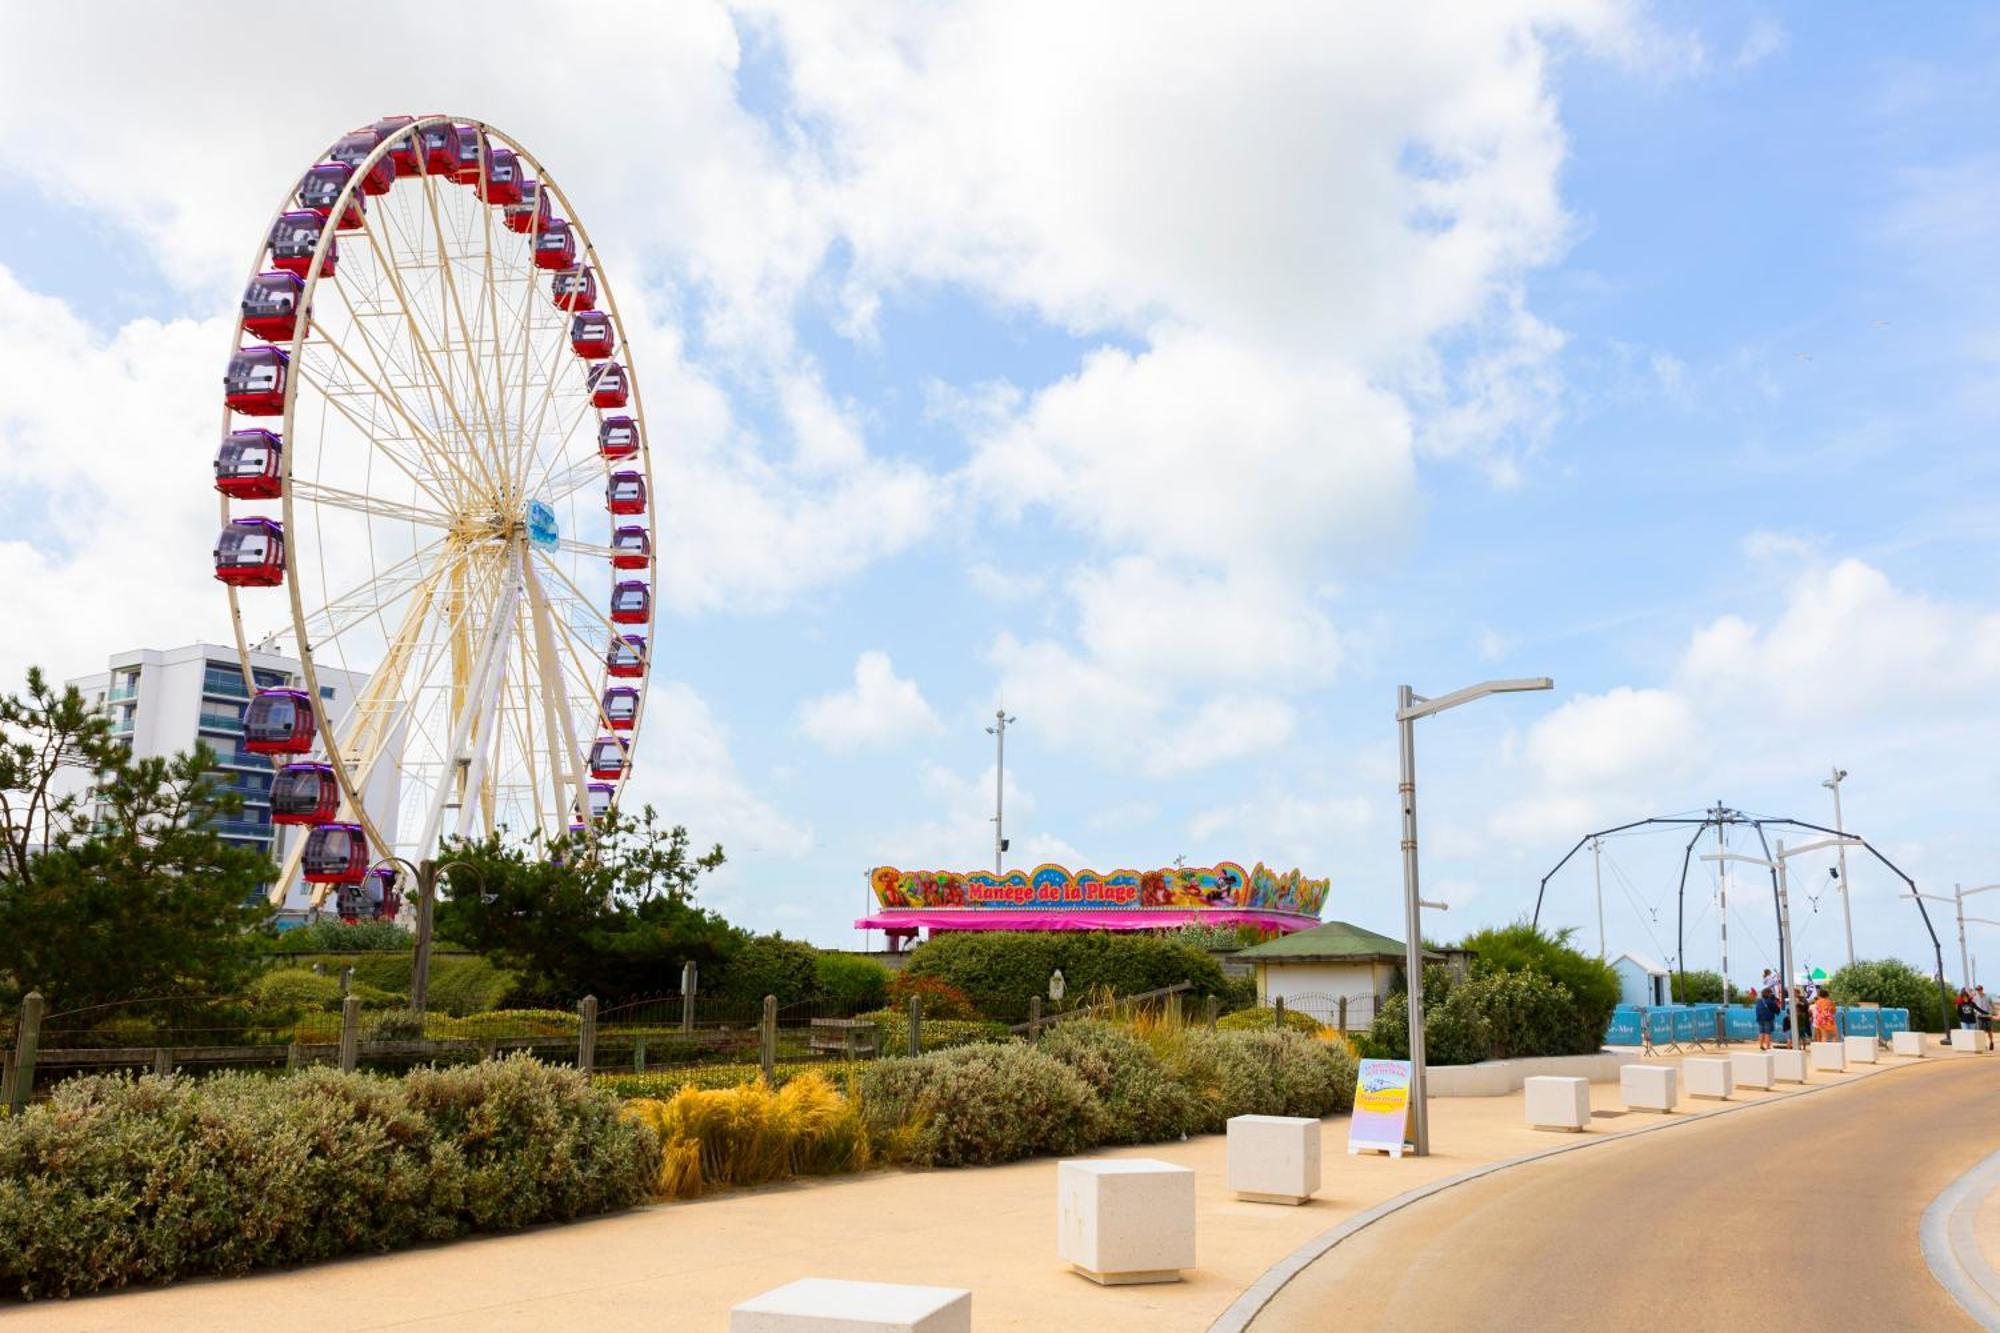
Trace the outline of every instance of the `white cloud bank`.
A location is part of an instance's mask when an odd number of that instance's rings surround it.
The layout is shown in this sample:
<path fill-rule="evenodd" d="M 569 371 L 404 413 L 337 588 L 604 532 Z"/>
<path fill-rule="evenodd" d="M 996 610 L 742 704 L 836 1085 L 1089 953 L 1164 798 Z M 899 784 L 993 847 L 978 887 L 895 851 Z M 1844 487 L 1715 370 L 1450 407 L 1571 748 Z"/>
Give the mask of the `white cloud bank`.
<path fill-rule="evenodd" d="M 806 702 L 799 710 L 798 730 L 823 748 L 836 753 L 890 745 L 944 730 L 941 723 L 914 680 L 896 676 L 890 655 L 877 649 L 861 653 L 854 664 L 854 688 L 829 694 Z"/>

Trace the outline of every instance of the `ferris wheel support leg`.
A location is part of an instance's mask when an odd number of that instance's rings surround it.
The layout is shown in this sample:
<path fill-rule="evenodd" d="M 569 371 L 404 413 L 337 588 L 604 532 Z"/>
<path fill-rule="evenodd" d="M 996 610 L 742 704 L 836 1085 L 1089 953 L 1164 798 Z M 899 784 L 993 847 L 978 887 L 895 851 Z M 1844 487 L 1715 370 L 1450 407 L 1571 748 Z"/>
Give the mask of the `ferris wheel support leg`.
<path fill-rule="evenodd" d="M 433 855 L 442 829 L 447 806 L 453 804 L 454 793 L 463 801 L 455 770 L 466 761 L 466 747 L 475 723 L 493 706 L 491 692 L 483 688 L 492 674 L 493 661 L 505 636 L 505 630 L 514 613 L 519 586 L 516 582 L 502 592 L 486 630 L 470 679 L 473 687 L 457 718 L 446 752 L 448 767 L 433 798 L 418 847 L 424 856 Z"/>
<path fill-rule="evenodd" d="M 537 662 L 545 709 L 551 708 L 551 700 L 562 697 L 561 669 L 556 654 L 551 626 L 550 606 L 534 563 L 531 558 L 523 563 L 523 574 L 535 636 Z M 579 808 L 588 811 L 588 791 L 584 773 L 582 751 L 579 747 L 570 708 L 555 708 L 555 712 L 569 759 L 567 764 L 559 762 L 554 752 L 553 728 L 551 732 L 551 772 L 556 791 L 558 812 L 566 808 L 561 786 L 566 777 L 570 782 Z"/>
<path fill-rule="evenodd" d="M 483 809 L 487 817 L 487 831 L 492 832 L 492 804 L 487 780 L 489 752 L 498 741 L 499 700 L 505 688 L 508 653 L 504 645 L 512 639 L 518 615 L 520 596 L 519 556 L 517 552 L 511 585 L 496 611 L 494 629 L 498 635 L 491 649 L 486 679 L 480 681 L 477 692 L 479 719 L 472 737 L 460 805 L 455 822 L 454 835 L 462 840 L 469 834 L 477 811 Z"/>

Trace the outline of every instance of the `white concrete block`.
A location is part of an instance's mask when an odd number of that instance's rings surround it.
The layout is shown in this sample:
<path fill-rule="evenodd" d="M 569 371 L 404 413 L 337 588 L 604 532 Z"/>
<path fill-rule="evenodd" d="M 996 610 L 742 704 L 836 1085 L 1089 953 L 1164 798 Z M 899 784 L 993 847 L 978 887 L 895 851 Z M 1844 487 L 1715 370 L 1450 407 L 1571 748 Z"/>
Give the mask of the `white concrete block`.
<path fill-rule="evenodd" d="M 1181 1271 L 1195 1263 L 1195 1173 L 1190 1169 L 1154 1159 L 1080 1159 L 1058 1162 L 1058 1252 L 1077 1272 L 1103 1285 L 1180 1281 Z"/>
<path fill-rule="evenodd" d="M 1781 1048 L 1769 1053 L 1773 1063 L 1773 1076 L 1776 1081 L 1802 1083 L 1807 1081 L 1807 1064 L 1808 1052 L 1804 1049 Z"/>
<path fill-rule="evenodd" d="M 1814 1042 L 1811 1049 L 1813 1070 L 1841 1072 L 1846 1071 L 1847 1057 L 1846 1047 L 1843 1042 Z"/>
<path fill-rule="evenodd" d="M 1843 1039 L 1846 1058 L 1849 1063 L 1877 1063 L 1877 1040 L 1871 1036 L 1848 1036 Z"/>
<path fill-rule="evenodd" d="M 1692 1097 L 1727 1099 L 1734 1090 L 1732 1061 L 1725 1057 L 1691 1057 L 1683 1060 L 1682 1067 L 1688 1095 Z"/>
<path fill-rule="evenodd" d="M 971 1333 L 971 1292 L 960 1289 L 812 1278 L 805 1278 L 772 1290 L 732 1307 L 729 1333 Z"/>
<path fill-rule="evenodd" d="M 1299 1205 L 1305 1203 L 1321 1186 L 1321 1123 L 1317 1119 L 1243 1114 L 1227 1120 L 1227 1184 L 1239 1197 L 1250 1201 Z"/>
<path fill-rule="evenodd" d="M 1891 1045 L 1892 1053 L 1898 1056 L 1921 1057 L 1925 1055 L 1924 1033 L 1912 1031 L 1899 1031 L 1891 1034 Z"/>
<path fill-rule="evenodd" d="M 1747 1051 L 1743 1052 L 1732 1052 L 1730 1058 L 1734 1085 L 1745 1088 L 1769 1089 L 1775 1081 L 1775 1067 L 1774 1052 Z"/>
<path fill-rule="evenodd" d="M 1627 1064 L 1620 1069 L 1621 1098 L 1627 1110 L 1651 1110 L 1669 1114 L 1676 1108 L 1679 1098 L 1679 1079 L 1677 1070 L 1671 1065 Z"/>
<path fill-rule="evenodd" d="M 1589 1084 L 1586 1079 L 1555 1076 L 1537 1076 L 1524 1079 L 1526 1122 L 1536 1129 L 1554 1129 L 1581 1132 L 1587 1127 L 1590 1117 Z"/>

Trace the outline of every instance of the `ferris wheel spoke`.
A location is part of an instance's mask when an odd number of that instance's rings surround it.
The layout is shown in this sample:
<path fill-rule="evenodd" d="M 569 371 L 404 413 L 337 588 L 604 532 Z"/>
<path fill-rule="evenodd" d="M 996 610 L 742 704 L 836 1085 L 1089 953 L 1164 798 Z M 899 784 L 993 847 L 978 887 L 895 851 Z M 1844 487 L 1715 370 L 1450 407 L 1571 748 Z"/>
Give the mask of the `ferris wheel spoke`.
<path fill-rule="evenodd" d="M 525 563 L 524 572 L 536 644 L 538 676 L 542 684 L 545 707 L 553 700 L 573 698 L 562 683 L 565 677 L 564 663 L 558 653 L 556 631 L 563 631 L 563 646 L 574 660 L 575 652 L 569 628 L 555 617 L 534 562 Z M 585 776 L 584 753 L 575 729 L 576 707 L 556 709 L 566 764 L 551 749 L 551 774 L 555 787 L 557 809 L 563 809 L 562 780 L 570 782 L 575 801 L 588 810 L 588 783 Z M 591 686 L 590 672 L 576 662 L 587 693 Z M 602 704 L 594 701 L 591 706 L 601 720 Z"/>
<path fill-rule="evenodd" d="M 459 521 L 449 515 L 432 510 L 308 481 L 294 481 L 292 485 L 294 500 L 304 500 L 315 505 L 342 509 L 387 519 L 449 530 L 459 526 Z"/>
<path fill-rule="evenodd" d="M 373 412 L 363 416 L 356 408 L 353 400 L 364 400 L 373 405 L 382 400 L 372 388 L 357 389 L 335 383 L 330 375 L 313 364 L 309 354 L 297 362 L 301 383 L 312 387 L 321 403 L 339 413 L 355 431 L 436 504 L 449 508 L 455 503 L 436 488 L 422 460 L 422 448 L 406 453 L 395 446 L 406 440 L 419 447 L 423 441 L 418 437 L 400 435 L 387 428 L 391 423 L 378 420 Z M 308 344 L 307 353 L 322 344 Z"/>
<path fill-rule="evenodd" d="M 536 556 L 540 563 L 575 600 L 575 604 L 587 610 L 591 617 L 611 635 L 615 637 L 626 631 L 618 625 L 578 588 L 561 565 L 543 552 L 537 551 Z"/>
<path fill-rule="evenodd" d="M 545 485 L 550 473 L 569 456 L 578 428 L 591 414 L 594 406 L 586 393 L 580 397 L 567 421 L 553 437 L 553 447 L 548 451 L 549 460 L 535 476 L 535 486 Z M 594 451 L 585 459 L 579 459 L 578 463 L 588 462 L 602 471 L 603 461 Z"/>
<path fill-rule="evenodd" d="M 610 546 L 591 544 L 563 537 L 558 542 L 559 549 L 571 553 L 608 560 L 618 553 Z"/>
<path fill-rule="evenodd" d="M 387 569 L 371 573 L 368 579 L 305 614 L 297 621 L 308 646 L 321 650 L 335 643 L 348 630 L 380 615 L 383 611 L 400 603 L 410 592 L 423 584 L 433 574 L 425 563 L 445 550 L 448 539 L 441 536 L 423 545 Z"/>
<path fill-rule="evenodd" d="M 424 178 L 425 196 L 438 249 L 439 271 L 456 320 L 459 336 L 457 341 L 465 357 L 467 380 L 471 387 L 484 437 L 490 448 L 496 437 L 494 417 L 486 401 L 485 388 L 473 350 L 477 337 L 466 318 L 453 271 L 454 261 L 446 241 L 433 177 Z M 472 454 L 490 487 L 499 481 L 499 470 L 491 466 L 484 452 L 477 447 L 478 437 L 473 437 Z"/>
<path fill-rule="evenodd" d="M 340 343 L 322 339 L 313 345 L 327 347 L 368 389 L 374 398 L 387 407 L 409 430 L 414 441 L 423 448 L 418 459 L 435 459 L 449 465 L 470 494 L 478 492 L 471 477 L 457 466 L 445 444 L 431 431 L 415 419 L 400 398 L 375 380 Z M 430 472 L 419 461 L 405 460 L 392 450 L 382 450 L 421 488 L 450 508 L 450 502 L 439 495 L 422 474 Z M 316 383 L 327 399 L 339 408 L 342 396 L 351 396 L 351 391 L 344 392 L 325 380 L 317 379 L 308 366 L 303 377 Z M 376 440 L 376 430 L 349 413 L 349 419 L 372 440 Z"/>

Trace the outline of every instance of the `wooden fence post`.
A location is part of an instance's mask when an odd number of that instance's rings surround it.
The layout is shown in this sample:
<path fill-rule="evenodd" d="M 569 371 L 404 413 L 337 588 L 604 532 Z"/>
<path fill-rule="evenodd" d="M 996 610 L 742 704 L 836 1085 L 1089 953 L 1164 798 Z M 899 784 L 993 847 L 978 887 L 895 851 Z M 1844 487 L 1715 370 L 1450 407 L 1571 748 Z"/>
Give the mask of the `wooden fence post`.
<path fill-rule="evenodd" d="M 921 997 L 913 994 L 908 1000 L 908 1031 L 907 1054 L 912 1057 L 921 1055 Z"/>
<path fill-rule="evenodd" d="M 350 994 L 356 967 L 350 964 L 342 968 L 339 980 L 340 984 L 340 993 L 344 996 Z"/>
<path fill-rule="evenodd" d="M 587 995 L 578 1004 L 579 1021 L 578 1052 L 577 1067 L 588 1076 L 594 1068 L 598 1004 L 595 996 Z"/>
<path fill-rule="evenodd" d="M 27 1104 L 32 1092 L 45 1001 L 38 991 L 32 991 L 23 999 L 13 1061 L 13 1080 L 9 1095 L 9 1105 L 13 1113 L 19 1114 Z"/>
<path fill-rule="evenodd" d="M 1337 998 L 1337 1013 L 1338 1031 L 1344 1034 L 1348 1029 L 1348 997 L 1344 995 Z"/>
<path fill-rule="evenodd" d="M 1274 1019 L 1274 1029 L 1282 1031 L 1285 1025 L 1285 1002 L 1281 995 L 1273 999 Z"/>
<path fill-rule="evenodd" d="M 1029 1037 L 1031 1041 L 1039 1037 L 1042 1025 L 1042 1004 L 1040 995 L 1032 995 L 1029 1002 Z"/>
<path fill-rule="evenodd" d="M 760 1058 L 764 1080 L 768 1086 L 775 1086 L 777 1007 L 775 996 L 764 996 L 761 1028 Z"/>
<path fill-rule="evenodd" d="M 635 1040 L 633 1069 L 635 1073 L 642 1074 L 646 1072 L 647 1062 L 647 1041 L 645 1035 L 641 1034 Z"/>
<path fill-rule="evenodd" d="M 360 1000 L 358 996 L 350 994 L 343 1000 L 339 1049 L 339 1061 L 342 1072 L 353 1073 L 358 1063 Z"/>
<path fill-rule="evenodd" d="M 295 1040 L 287 1046 L 286 1067 L 287 1071 L 294 1071 L 302 1067 L 304 1063 L 303 1049 L 300 1042 Z"/>
<path fill-rule="evenodd" d="M 155 1049 L 154 1058 L 154 1074 L 161 1076 L 171 1075 L 173 1068 L 173 1053 L 171 1048 L 162 1047 Z"/>
<path fill-rule="evenodd" d="M 1204 1023 L 1211 1032 L 1216 1030 L 1219 1013 L 1219 1001 L 1217 996 L 1211 994 L 1206 997 L 1204 1005 Z"/>
<path fill-rule="evenodd" d="M 681 986 L 682 1000 L 681 1031 L 693 1032 L 695 1024 L 695 1014 L 698 979 L 698 969 L 695 960 L 688 960 L 683 967 Z"/>

